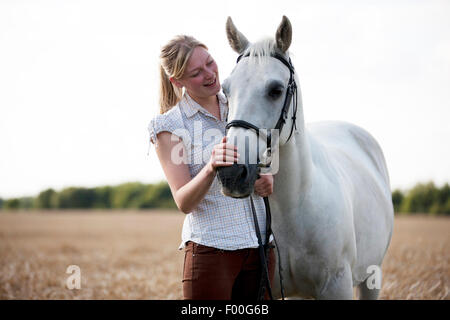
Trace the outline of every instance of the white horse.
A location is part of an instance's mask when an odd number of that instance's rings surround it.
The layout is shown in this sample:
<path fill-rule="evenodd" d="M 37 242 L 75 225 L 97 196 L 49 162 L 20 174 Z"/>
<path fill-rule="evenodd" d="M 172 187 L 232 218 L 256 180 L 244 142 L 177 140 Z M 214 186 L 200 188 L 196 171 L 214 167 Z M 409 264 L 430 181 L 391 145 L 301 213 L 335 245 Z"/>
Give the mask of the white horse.
<path fill-rule="evenodd" d="M 288 117 L 272 152 L 278 152 L 278 171 L 274 176 L 274 192 L 269 197 L 272 214 L 272 228 L 278 243 L 286 296 L 322 299 L 353 299 L 353 287 L 357 286 L 359 299 L 378 299 L 381 283 L 381 265 L 390 242 L 393 228 L 393 209 L 388 172 L 382 151 L 375 139 L 366 131 L 355 125 L 343 122 L 321 122 L 305 126 L 300 89 L 297 93 L 296 128 L 289 139 L 295 109 L 292 101 L 289 106 Z M 266 40 L 252 44 L 236 28 L 229 17 L 227 22 L 226 31 L 231 47 L 240 54 L 244 54 L 229 77 L 222 85 L 229 102 L 228 121 L 244 120 L 259 128 L 274 128 L 280 115 L 290 74 L 289 68 L 273 55 L 277 53 L 289 59 L 288 49 L 292 38 L 292 28 L 288 19 L 284 16 L 273 40 Z M 247 164 L 236 164 L 232 167 L 225 167 L 236 179 L 221 179 L 223 194 L 235 197 L 248 197 L 252 192 L 257 172 Z M 254 130 L 236 126 L 228 128 L 228 139 L 242 145 L 245 136 L 254 135 L 260 145 L 259 151 L 254 148 L 247 148 L 251 159 L 267 157 L 266 141 L 260 134 L 257 138 Z M 273 291 L 275 296 L 279 298 L 280 292 L 277 268 Z M 298 87 L 299 81 L 295 72 L 295 80 Z"/>

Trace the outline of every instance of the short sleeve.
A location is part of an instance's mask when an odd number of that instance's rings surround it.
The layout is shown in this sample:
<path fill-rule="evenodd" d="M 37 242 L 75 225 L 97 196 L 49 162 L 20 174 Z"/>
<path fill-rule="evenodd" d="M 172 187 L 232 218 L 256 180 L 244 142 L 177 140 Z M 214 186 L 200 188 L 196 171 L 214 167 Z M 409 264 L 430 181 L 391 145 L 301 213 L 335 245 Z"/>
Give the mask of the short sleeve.
<path fill-rule="evenodd" d="M 182 118 L 178 108 L 175 107 L 165 113 L 156 115 L 150 122 L 148 126 L 149 136 L 149 151 L 152 143 L 157 147 L 158 145 L 157 134 L 164 131 L 167 131 L 181 137 L 186 147 L 190 144 L 190 138 L 188 133 L 187 135 Z"/>

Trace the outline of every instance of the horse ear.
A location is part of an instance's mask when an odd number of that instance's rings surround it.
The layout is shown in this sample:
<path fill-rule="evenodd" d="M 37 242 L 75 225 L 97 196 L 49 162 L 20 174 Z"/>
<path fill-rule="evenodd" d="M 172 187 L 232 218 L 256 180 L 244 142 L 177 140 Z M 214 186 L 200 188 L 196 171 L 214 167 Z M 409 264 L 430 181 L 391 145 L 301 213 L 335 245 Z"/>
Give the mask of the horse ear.
<path fill-rule="evenodd" d="M 226 32 L 229 43 L 232 49 L 238 53 L 239 54 L 243 53 L 246 48 L 248 47 L 249 43 L 249 42 L 245 36 L 239 31 L 238 31 L 233 22 L 231 18 L 232 17 L 228 17 L 226 24 Z"/>
<path fill-rule="evenodd" d="M 283 16 L 282 21 L 277 30 L 276 35 L 276 39 L 277 47 L 284 53 L 288 50 L 291 44 L 292 38 L 292 28 L 291 24 L 289 20 L 286 16 Z"/>

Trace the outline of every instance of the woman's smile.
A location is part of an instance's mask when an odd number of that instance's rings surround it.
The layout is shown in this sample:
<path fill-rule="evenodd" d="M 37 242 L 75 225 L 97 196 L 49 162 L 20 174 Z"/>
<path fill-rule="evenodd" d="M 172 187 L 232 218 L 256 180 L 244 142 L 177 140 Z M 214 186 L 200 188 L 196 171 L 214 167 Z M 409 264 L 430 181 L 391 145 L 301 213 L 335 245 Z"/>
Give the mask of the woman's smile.
<path fill-rule="evenodd" d="M 213 79 L 213 80 L 205 84 L 204 85 L 204 86 L 209 87 L 211 87 L 215 85 L 216 83 L 216 78 Z"/>

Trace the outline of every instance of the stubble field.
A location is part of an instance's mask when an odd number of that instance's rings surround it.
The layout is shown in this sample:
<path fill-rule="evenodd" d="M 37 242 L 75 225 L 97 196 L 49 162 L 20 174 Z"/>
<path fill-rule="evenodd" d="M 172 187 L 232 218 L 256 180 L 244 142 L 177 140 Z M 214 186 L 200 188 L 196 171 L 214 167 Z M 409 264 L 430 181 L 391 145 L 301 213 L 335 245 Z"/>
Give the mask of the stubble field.
<path fill-rule="evenodd" d="M 172 211 L 151 210 L 147 211 L 74 211 L 0 212 L 0 299 L 182 299 L 181 280 L 184 252 L 178 249 L 184 214 Z M 450 253 L 450 218 L 418 216 L 396 216 L 392 241 L 383 265 L 383 282 L 380 299 L 449 299 L 450 275 L 449 265 Z M 81 289 L 67 289 L 67 279 L 72 275 L 65 272 L 70 265 L 79 266 L 81 273 Z"/>

